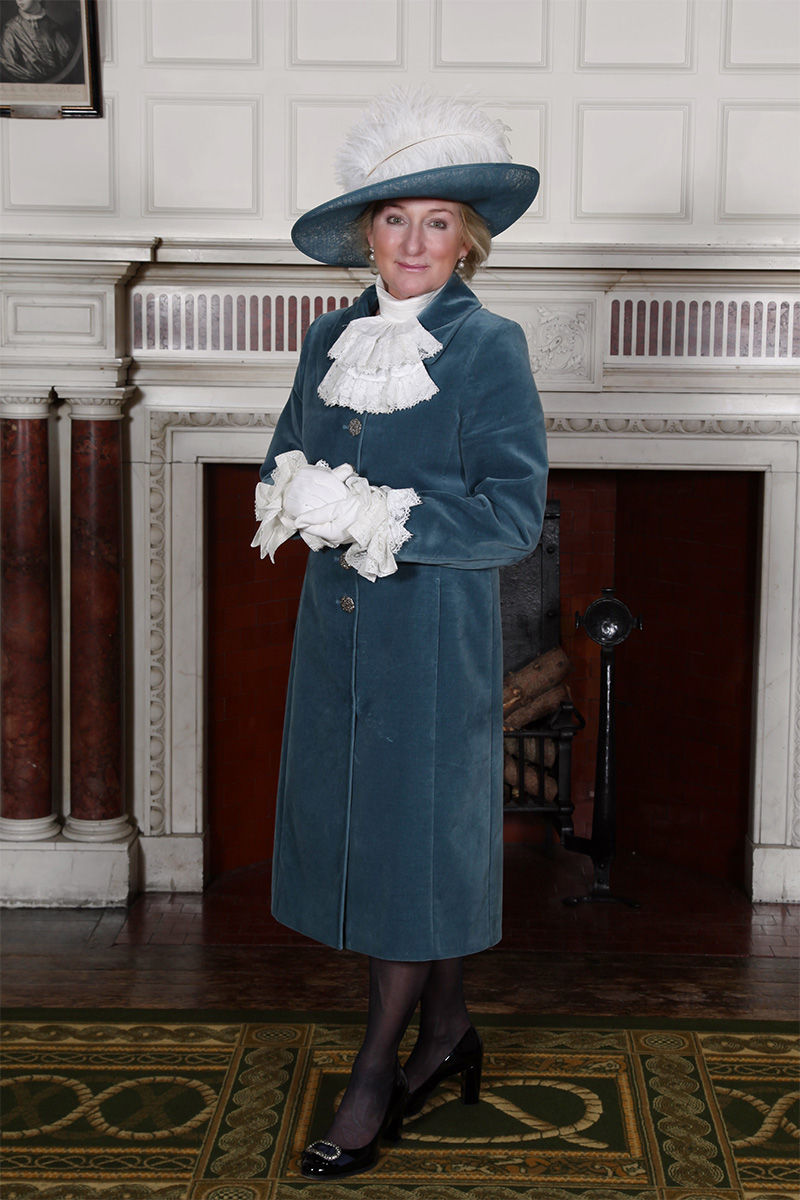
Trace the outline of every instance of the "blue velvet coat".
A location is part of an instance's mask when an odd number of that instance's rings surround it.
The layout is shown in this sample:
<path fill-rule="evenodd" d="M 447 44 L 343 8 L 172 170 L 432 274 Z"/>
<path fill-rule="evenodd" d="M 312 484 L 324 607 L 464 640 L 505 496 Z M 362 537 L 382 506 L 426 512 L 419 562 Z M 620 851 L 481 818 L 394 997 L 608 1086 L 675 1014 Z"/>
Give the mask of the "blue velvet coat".
<path fill-rule="evenodd" d="M 341 565 L 339 549 L 311 553 L 300 602 L 287 702 L 274 848 L 273 914 L 282 923 L 328 945 L 393 960 L 426 960 L 468 955 L 496 943 L 501 937 L 502 859 L 502 667 L 498 567 L 528 556 L 539 539 L 545 499 L 547 464 L 544 422 L 521 327 L 482 308 L 474 294 L 455 275 L 418 319 L 444 347 L 424 365 L 440 390 L 431 400 L 391 414 L 357 414 L 343 407 L 326 407 L 316 389 L 331 364 L 326 353 L 350 321 L 377 311 L 375 287 L 368 288 L 352 307 L 319 316 L 305 338 L 292 395 L 280 419 L 260 476 L 268 482 L 277 454 L 299 448 L 310 462 L 349 463 L 372 484 L 415 489 L 423 503 L 412 508 L 406 528 L 414 535 L 397 551 L 398 572 L 371 583 Z"/>

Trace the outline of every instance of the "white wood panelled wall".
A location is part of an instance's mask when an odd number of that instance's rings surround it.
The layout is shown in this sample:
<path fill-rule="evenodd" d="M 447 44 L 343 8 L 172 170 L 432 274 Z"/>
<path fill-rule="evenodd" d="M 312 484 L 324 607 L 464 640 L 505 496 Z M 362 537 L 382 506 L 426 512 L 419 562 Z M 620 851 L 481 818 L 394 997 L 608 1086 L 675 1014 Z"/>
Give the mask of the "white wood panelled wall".
<path fill-rule="evenodd" d="M 800 8 L 794 0 L 101 0 L 105 120 L 2 122 L 4 232 L 8 234 L 130 234 L 162 237 L 286 239 L 297 214 L 335 193 L 331 150 L 370 96 L 391 84 L 429 83 L 442 92 L 474 91 L 508 125 L 514 158 L 539 165 L 544 182 L 536 205 L 503 240 L 514 243 L 782 244 L 795 238 L 800 180 L 797 68 L 800 63 Z"/>

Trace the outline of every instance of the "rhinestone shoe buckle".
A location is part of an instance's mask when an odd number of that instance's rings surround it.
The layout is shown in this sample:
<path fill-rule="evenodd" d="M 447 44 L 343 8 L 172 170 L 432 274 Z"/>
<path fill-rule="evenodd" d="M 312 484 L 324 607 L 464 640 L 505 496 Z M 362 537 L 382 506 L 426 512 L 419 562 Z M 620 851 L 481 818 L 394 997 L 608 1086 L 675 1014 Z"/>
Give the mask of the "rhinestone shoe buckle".
<path fill-rule="evenodd" d="M 342 1153 L 342 1149 L 334 1143 L 326 1141 L 318 1141 L 308 1146 L 306 1152 L 313 1154 L 327 1162 L 332 1163 L 338 1160 Z M 324 1146 L 329 1147 L 336 1153 L 328 1153 L 318 1148 Z"/>

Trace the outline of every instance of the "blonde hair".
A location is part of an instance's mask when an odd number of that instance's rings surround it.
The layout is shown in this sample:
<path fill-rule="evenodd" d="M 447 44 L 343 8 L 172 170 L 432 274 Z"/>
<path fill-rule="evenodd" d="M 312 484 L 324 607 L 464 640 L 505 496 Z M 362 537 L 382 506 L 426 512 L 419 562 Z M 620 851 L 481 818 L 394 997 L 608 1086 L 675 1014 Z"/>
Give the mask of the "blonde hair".
<path fill-rule="evenodd" d="M 482 217 L 469 204 L 456 202 L 459 210 L 461 222 L 461 237 L 468 243 L 470 248 L 464 260 L 464 265 L 457 273 L 466 283 L 472 279 L 476 271 L 488 258 L 491 248 L 491 235 Z M 375 218 L 384 206 L 391 204 L 391 200 L 373 201 L 359 216 L 357 226 L 365 259 L 369 257 L 369 248 L 368 235 L 371 230 Z"/>

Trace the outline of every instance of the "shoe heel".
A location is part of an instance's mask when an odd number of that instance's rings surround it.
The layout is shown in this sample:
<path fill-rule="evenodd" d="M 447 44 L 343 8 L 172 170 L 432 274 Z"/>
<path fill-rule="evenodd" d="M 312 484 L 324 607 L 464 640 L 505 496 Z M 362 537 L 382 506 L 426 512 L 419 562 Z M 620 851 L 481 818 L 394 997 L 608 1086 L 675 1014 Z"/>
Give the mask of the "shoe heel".
<path fill-rule="evenodd" d="M 398 1112 L 389 1123 L 384 1134 L 384 1139 L 389 1142 L 396 1143 L 400 1141 L 402 1136 L 403 1112 Z"/>
<path fill-rule="evenodd" d="M 468 1105 L 478 1104 L 480 1097 L 480 1091 L 482 1068 L 482 1063 L 480 1059 L 461 1072 L 461 1100 L 463 1104 Z"/>

